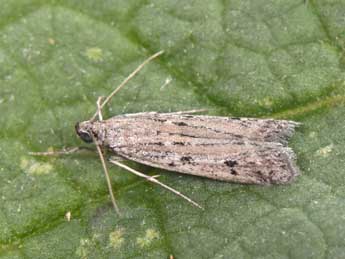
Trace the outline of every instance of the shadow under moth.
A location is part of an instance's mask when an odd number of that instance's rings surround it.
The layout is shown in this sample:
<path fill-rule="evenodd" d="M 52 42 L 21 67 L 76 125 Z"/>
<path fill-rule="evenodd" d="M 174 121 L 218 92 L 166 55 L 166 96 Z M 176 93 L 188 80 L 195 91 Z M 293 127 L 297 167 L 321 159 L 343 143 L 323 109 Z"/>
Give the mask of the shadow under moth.
<path fill-rule="evenodd" d="M 97 111 L 90 120 L 82 122 L 76 124 L 76 132 L 82 140 L 88 143 L 95 142 L 106 176 L 109 189 L 115 209 L 119 212 L 112 190 L 102 150 L 106 149 L 118 157 L 130 160 L 150 166 L 186 174 L 205 177 L 217 180 L 249 184 L 268 185 L 290 183 L 298 173 L 294 152 L 287 146 L 288 140 L 293 134 L 296 126 L 300 124 L 293 121 L 269 119 L 241 118 L 195 115 L 199 110 L 166 113 L 148 112 L 119 115 L 103 120 L 101 110 L 120 89 L 151 60 L 164 52 L 160 51 L 146 60 L 121 83 L 104 101 L 100 97 L 97 102 Z M 157 183 L 199 207 L 202 207 L 183 194 L 157 180 L 155 176 L 147 176 L 125 165 L 117 160 L 111 159 L 110 162 L 152 182 Z M 68 153 L 78 149 L 68 151 L 32 153 L 38 155 L 46 155 Z"/>

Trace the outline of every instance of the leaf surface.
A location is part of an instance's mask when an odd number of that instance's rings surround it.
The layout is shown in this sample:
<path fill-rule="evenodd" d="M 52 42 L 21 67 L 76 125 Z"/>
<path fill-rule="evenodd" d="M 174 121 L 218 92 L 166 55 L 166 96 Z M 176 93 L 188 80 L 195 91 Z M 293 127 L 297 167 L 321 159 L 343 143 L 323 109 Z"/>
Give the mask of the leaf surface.
<path fill-rule="evenodd" d="M 342 258 L 345 254 L 345 168 L 345 95 L 344 91 L 345 1 L 338 0 L 316 1 L 289 0 L 279 1 L 251 1 L 247 0 L 211 1 L 134 0 L 80 1 L 2 0 L 0 4 L 0 158 L 0 258 L 168 258 L 171 254 L 176 258 Z M 83 145 L 74 132 L 75 123 L 89 118 L 95 110 L 97 97 L 106 95 L 148 56 L 163 49 L 166 53 L 149 65 L 119 93 L 105 111 L 107 117 L 124 113 L 151 111 L 163 112 L 207 108 L 210 114 L 222 116 L 267 117 L 296 120 L 303 123 L 289 144 L 297 154 L 301 175 L 290 185 L 269 187 L 249 186 L 220 182 L 168 172 L 132 163 L 131 166 L 149 175 L 160 175 L 159 179 L 191 197 L 205 207 L 205 211 L 198 210 L 179 198 L 118 168 L 110 166 L 113 188 L 123 215 L 120 219 L 112 209 L 103 173 L 97 154 L 89 153 L 68 156 L 41 158 L 29 156 L 28 152 Z M 69 211 L 72 215 L 69 222 L 65 216 Z"/>

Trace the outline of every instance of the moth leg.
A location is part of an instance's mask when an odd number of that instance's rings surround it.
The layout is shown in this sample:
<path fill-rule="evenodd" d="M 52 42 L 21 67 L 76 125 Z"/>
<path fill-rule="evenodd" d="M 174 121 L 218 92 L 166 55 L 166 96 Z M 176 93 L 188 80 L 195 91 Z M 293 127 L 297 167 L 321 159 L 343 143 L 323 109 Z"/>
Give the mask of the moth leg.
<path fill-rule="evenodd" d="M 117 205 L 114 194 L 112 190 L 112 187 L 109 174 L 108 171 L 101 148 L 99 144 L 97 144 L 95 137 L 92 135 L 91 135 L 93 139 L 97 149 L 101 162 L 105 175 L 107 183 L 108 189 L 111 199 L 113 206 L 116 212 L 120 217 L 121 215 L 118 205 L 117 207 Z"/>
<path fill-rule="evenodd" d="M 65 148 L 61 150 L 54 151 L 36 152 L 29 152 L 29 155 L 36 156 L 50 156 L 63 155 L 67 155 L 75 153 L 78 153 L 84 151 L 90 151 L 94 152 L 94 150 L 92 148 L 88 147 L 68 147 L 70 148 Z"/>
<path fill-rule="evenodd" d="M 166 113 L 164 114 L 175 115 L 191 114 L 197 113 L 201 113 L 209 111 L 206 109 L 196 109 L 194 110 L 182 111 L 176 112 Z"/>
<path fill-rule="evenodd" d="M 149 181 L 157 184 L 170 191 L 186 200 L 195 206 L 201 209 L 204 209 L 200 205 L 191 199 L 180 192 L 165 184 L 157 180 L 156 177 L 150 176 L 148 176 L 125 165 L 117 161 L 113 160 L 108 160 L 112 163 L 120 167 L 125 169 L 130 172 L 140 177 L 144 178 Z"/>
<path fill-rule="evenodd" d="M 105 175 L 109 192 L 113 206 L 118 215 L 121 216 L 121 214 L 116 202 L 114 194 L 112 190 L 112 187 L 109 174 L 108 171 L 103 154 L 102 150 L 101 145 L 98 144 L 97 141 L 96 137 L 91 134 L 92 137 L 97 149 Z M 97 102 L 96 101 L 97 107 L 97 114 L 100 122 L 101 121 L 103 120 L 102 111 L 101 113 L 102 105 L 102 98 L 104 97 L 99 96 Z"/>
<path fill-rule="evenodd" d="M 164 53 L 162 50 L 154 54 L 148 58 L 143 62 L 129 75 L 125 78 L 117 88 L 115 88 L 111 94 L 110 92 L 110 95 L 106 97 L 104 101 L 100 106 L 100 110 L 104 108 L 104 107 L 119 90 L 124 86 L 148 63 L 152 60 Z M 90 121 L 94 121 L 95 119 L 98 115 L 98 111 L 91 117 Z"/>

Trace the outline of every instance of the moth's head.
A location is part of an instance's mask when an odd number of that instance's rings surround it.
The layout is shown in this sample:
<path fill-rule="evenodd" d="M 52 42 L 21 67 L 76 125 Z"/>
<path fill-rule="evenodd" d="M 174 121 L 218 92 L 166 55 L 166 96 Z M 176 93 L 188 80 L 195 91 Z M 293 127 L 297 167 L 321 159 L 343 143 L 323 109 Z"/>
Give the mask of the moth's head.
<path fill-rule="evenodd" d="M 77 122 L 75 126 L 75 129 L 77 134 L 84 142 L 89 143 L 93 142 L 93 136 L 95 136 L 93 132 L 93 130 L 92 123 L 89 121 L 86 121 L 82 122 Z"/>

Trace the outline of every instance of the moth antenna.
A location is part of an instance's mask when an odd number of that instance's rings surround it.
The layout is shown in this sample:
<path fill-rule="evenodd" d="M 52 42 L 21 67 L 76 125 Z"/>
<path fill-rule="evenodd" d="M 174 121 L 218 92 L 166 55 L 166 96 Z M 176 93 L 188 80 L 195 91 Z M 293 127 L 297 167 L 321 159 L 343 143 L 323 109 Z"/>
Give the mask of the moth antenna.
<path fill-rule="evenodd" d="M 69 147 L 71 148 L 67 148 L 60 150 L 54 151 L 36 152 L 28 152 L 29 155 L 36 156 L 51 156 L 64 155 L 68 155 L 74 153 L 75 153 L 86 150 L 89 151 L 95 151 L 87 147 Z"/>
<path fill-rule="evenodd" d="M 100 121 L 104 120 L 103 119 L 102 110 L 101 111 L 102 107 L 101 109 L 102 102 L 102 98 L 103 98 L 101 95 L 99 98 L 98 96 L 97 105 L 97 112 L 99 120 Z"/>
<path fill-rule="evenodd" d="M 205 209 L 204 208 L 194 201 L 180 192 L 165 184 L 157 180 L 156 177 L 152 176 L 148 176 L 125 165 L 117 161 L 113 160 L 108 160 L 112 163 L 120 167 L 125 169 L 130 172 L 140 177 L 144 178 L 149 181 L 157 184 L 170 191 L 186 200 L 195 206 L 201 209 Z"/>
<path fill-rule="evenodd" d="M 100 106 L 100 110 L 104 108 L 104 107 L 111 99 L 122 87 L 126 85 L 126 83 L 132 79 L 144 66 L 152 60 L 164 53 L 164 51 L 162 50 L 154 54 L 148 58 L 135 69 L 130 75 L 126 77 L 118 87 L 108 96 L 106 98 L 102 104 Z M 94 121 L 98 114 L 98 110 L 91 118 L 90 121 Z"/>

